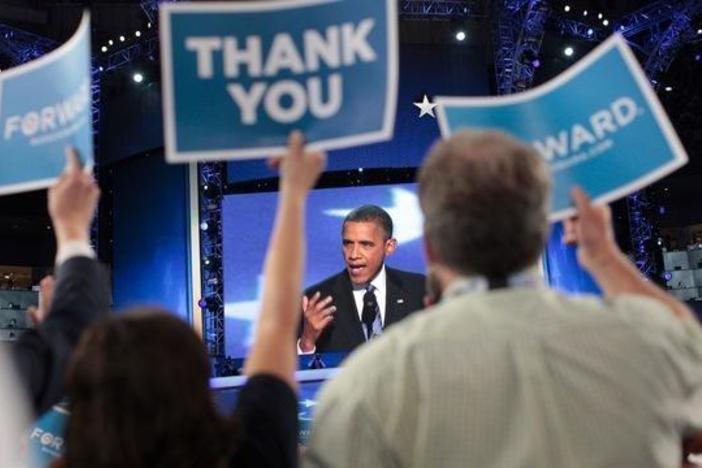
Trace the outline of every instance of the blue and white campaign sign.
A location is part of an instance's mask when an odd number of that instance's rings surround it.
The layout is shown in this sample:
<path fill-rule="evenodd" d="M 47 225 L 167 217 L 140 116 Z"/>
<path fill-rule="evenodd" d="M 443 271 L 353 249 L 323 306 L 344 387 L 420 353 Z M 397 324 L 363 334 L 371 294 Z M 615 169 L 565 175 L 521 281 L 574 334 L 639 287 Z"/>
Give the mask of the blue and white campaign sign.
<path fill-rule="evenodd" d="M 70 413 L 66 402 L 62 402 L 55 405 L 45 413 L 41 415 L 29 433 L 29 443 L 28 448 L 31 464 L 29 465 L 36 468 L 43 467 L 49 467 L 65 453 L 65 448 L 64 439 Z"/>
<path fill-rule="evenodd" d="M 290 131 L 296 129 L 304 132 L 310 148 L 334 149 L 371 143 L 391 139 L 394 122 L 398 77 L 396 0 L 273 0 L 269 1 L 216 3 L 165 3 L 161 5 L 161 47 L 166 157 L 169 162 L 264 157 L 283 152 Z"/>
<path fill-rule="evenodd" d="M 532 145 L 550 166 L 554 179 L 551 219 L 556 220 L 572 215 L 574 210 L 569 194 L 573 185 L 579 185 L 596 200 L 608 202 L 633 192 L 663 177 L 686 163 L 687 156 L 667 116 L 633 54 L 621 36 L 615 34 L 572 67 L 551 81 L 530 91 L 503 97 L 469 98 L 437 97 L 439 123 L 442 136 L 447 137 L 462 129 L 496 129 L 505 131 Z"/>
<path fill-rule="evenodd" d="M 51 185 L 63 169 L 65 162 L 64 148 L 69 145 L 77 148 L 87 166 L 92 166 L 93 140 L 91 105 L 90 42 L 90 19 L 86 11 L 75 34 L 64 44 L 55 50 L 31 62 L 0 73 L 0 120 L 2 135 L 0 139 L 0 194 L 40 189 Z"/>

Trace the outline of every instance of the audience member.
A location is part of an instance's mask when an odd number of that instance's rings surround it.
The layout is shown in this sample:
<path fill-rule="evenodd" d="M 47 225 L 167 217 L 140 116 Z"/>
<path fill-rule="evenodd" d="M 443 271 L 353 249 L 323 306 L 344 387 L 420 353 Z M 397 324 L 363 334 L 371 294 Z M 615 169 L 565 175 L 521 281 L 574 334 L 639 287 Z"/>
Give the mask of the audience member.
<path fill-rule="evenodd" d="M 435 146 L 420 169 L 419 186 L 428 261 L 444 298 L 426 313 L 415 314 L 352 355 L 344 370 L 323 390 L 304 466 L 341 467 L 671 467 L 680 465 L 682 439 L 702 429 L 702 332 L 687 307 L 644 279 L 616 246 L 607 207 L 594 205 L 581 190 L 573 190 L 579 220 L 568 224 L 568 238 L 578 243 L 578 260 L 603 289 L 604 297 L 567 297 L 542 286 L 535 267 L 547 239 L 550 180 L 546 166 L 531 148 L 497 132 L 462 132 Z"/>
<path fill-rule="evenodd" d="M 303 237 L 306 198 L 323 168 L 325 159 L 322 153 L 305 153 L 301 133 L 291 133 L 286 157 L 271 161 L 281 170 L 280 195 L 276 220 L 265 265 L 265 284 L 260 319 L 254 344 L 247 360 L 245 371 L 249 379 L 241 391 L 235 412 L 230 418 L 219 418 L 210 397 L 208 383 L 208 359 L 203 345 L 187 325 L 161 311 L 145 309 L 110 318 L 92 327 L 80 342 L 69 370 L 68 385 L 72 414 L 67 432 L 66 454 L 59 465 L 70 467 L 218 467 L 227 466 L 276 467 L 297 466 L 297 404 L 294 374 L 297 365 L 296 334 L 300 318 L 299 302 L 305 253 Z"/>
<path fill-rule="evenodd" d="M 18 383 L 15 371 L 4 346 L 0 346 L 0 415 L 0 468 L 25 466 L 21 463 L 23 458 L 23 443 L 29 423 L 29 407 Z"/>
<path fill-rule="evenodd" d="M 38 414 L 44 412 L 63 397 L 66 366 L 83 330 L 97 319 L 107 314 L 109 310 L 109 288 L 106 275 L 102 267 L 95 259 L 95 254 L 89 242 L 89 232 L 99 197 L 99 190 L 91 174 L 82 170 L 78 154 L 70 148 L 67 152 L 67 166 L 55 185 L 48 190 L 48 206 L 57 242 L 56 268 L 57 278 L 55 286 L 43 280 L 43 302 L 50 298 L 51 304 L 42 303 L 42 311 L 30 311 L 30 317 L 38 326 L 21 336 L 12 348 L 19 375 L 25 385 L 34 410 Z"/>

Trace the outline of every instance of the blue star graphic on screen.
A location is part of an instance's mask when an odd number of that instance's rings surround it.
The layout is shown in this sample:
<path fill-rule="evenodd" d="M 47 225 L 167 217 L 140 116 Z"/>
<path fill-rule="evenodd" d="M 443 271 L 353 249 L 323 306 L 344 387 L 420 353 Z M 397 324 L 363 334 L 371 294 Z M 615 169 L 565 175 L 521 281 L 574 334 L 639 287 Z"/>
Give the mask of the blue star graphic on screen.
<path fill-rule="evenodd" d="M 409 271 L 424 272 L 424 262 L 421 239 L 423 221 L 414 184 L 399 184 L 314 190 L 309 199 L 306 230 L 308 243 L 304 286 L 308 286 L 339 272 L 344 268 L 341 246 L 341 230 L 343 217 L 352 209 L 363 204 L 375 204 L 386 209 L 393 219 L 399 248 L 387 261 L 390 266 Z M 228 195 L 223 200 L 223 249 L 225 316 L 225 353 L 236 358 L 245 357 L 251 345 L 255 330 L 264 283 L 262 274 L 263 264 L 278 197 L 277 192 Z"/>

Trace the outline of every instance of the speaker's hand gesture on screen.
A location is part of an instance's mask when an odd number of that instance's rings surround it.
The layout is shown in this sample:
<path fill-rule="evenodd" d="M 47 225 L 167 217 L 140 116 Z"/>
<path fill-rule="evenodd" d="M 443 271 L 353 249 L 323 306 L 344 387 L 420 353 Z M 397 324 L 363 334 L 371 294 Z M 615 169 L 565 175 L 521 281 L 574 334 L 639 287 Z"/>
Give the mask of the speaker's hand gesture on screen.
<path fill-rule="evenodd" d="M 320 292 L 316 291 L 308 300 L 307 296 L 303 296 L 302 303 L 304 322 L 302 335 L 300 339 L 300 349 L 304 352 L 309 352 L 313 350 L 316 342 L 323 331 L 333 320 L 336 307 L 332 304 L 333 298 L 329 296 L 322 298 Z"/>

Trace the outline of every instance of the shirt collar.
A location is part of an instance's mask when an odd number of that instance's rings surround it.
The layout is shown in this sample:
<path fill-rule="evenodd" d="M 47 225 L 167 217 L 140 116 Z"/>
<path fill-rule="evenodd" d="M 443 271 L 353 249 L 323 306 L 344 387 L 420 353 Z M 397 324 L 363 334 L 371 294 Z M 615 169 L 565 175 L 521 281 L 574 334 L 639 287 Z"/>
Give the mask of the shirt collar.
<path fill-rule="evenodd" d="M 464 294 L 489 291 L 489 284 L 487 278 L 480 276 L 459 276 L 451 282 L 443 293 L 443 297 L 455 297 Z M 511 275 L 507 278 L 507 288 L 523 287 L 536 288 L 543 285 L 542 279 L 535 268 L 529 268 L 518 273 Z"/>

